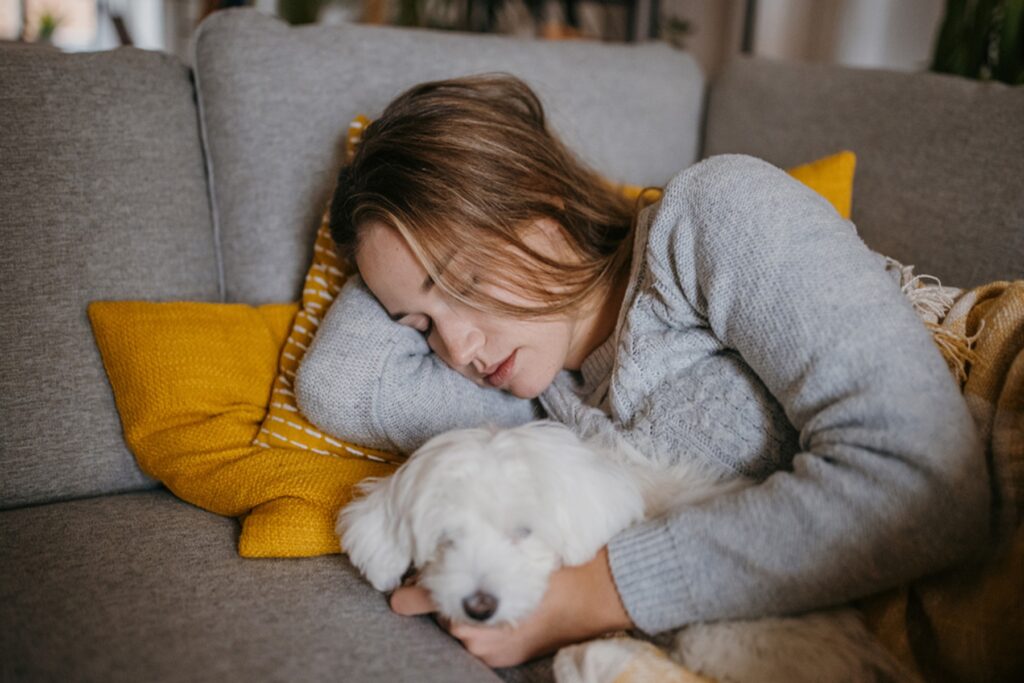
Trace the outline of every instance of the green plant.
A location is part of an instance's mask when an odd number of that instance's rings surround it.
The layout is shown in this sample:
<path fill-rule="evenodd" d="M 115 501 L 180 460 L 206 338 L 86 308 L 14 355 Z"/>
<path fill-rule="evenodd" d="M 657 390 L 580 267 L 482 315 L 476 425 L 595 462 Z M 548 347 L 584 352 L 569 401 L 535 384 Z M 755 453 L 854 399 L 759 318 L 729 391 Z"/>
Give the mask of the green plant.
<path fill-rule="evenodd" d="M 420 4 L 419 0 L 399 0 L 398 15 L 396 19 L 396 24 L 400 26 L 421 26 L 420 8 Z"/>
<path fill-rule="evenodd" d="M 292 25 L 313 23 L 317 21 L 322 6 L 326 4 L 325 0 L 278 0 L 277 5 L 278 15 L 287 22 Z"/>
<path fill-rule="evenodd" d="M 674 47 L 678 49 L 686 49 L 686 41 L 694 32 L 694 27 L 691 21 L 672 15 L 662 20 L 659 26 L 659 37 L 665 40 Z"/>
<path fill-rule="evenodd" d="M 54 34 L 61 23 L 61 17 L 48 11 L 44 11 L 39 18 L 38 41 L 47 43 L 51 42 Z"/>
<path fill-rule="evenodd" d="M 944 17 L 937 37 L 931 71 L 954 74 L 982 80 L 997 80 L 1013 85 L 1024 84 L 1024 0 L 946 0 Z"/>
<path fill-rule="evenodd" d="M 461 0 L 437 0 L 431 3 L 424 0 L 398 0 L 398 13 L 394 23 L 400 26 L 410 26 L 449 30 L 465 29 L 464 20 L 457 19 L 451 20 L 453 4 Z"/>

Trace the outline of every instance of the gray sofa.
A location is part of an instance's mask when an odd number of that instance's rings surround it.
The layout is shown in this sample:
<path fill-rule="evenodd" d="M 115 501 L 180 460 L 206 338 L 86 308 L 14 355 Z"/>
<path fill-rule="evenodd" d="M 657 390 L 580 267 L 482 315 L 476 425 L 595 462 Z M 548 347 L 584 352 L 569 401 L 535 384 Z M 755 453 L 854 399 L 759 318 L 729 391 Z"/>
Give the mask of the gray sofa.
<path fill-rule="evenodd" d="M 138 469 L 122 438 L 120 423 L 86 315 L 86 303 L 98 299 L 198 300 L 256 303 L 297 300 L 321 208 L 331 191 L 346 125 L 356 113 L 375 114 L 405 87 L 420 81 L 488 70 L 510 71 L 530 81 L 547 105 L 553 127 L 588 162 L 612 180 L 657 185 L 701 157 L 726 152 L 753 153 L 785 168 L 846 148 L 858 153 L 853 218 L 868 245 L 958 287 L 1024 275 L 1024 90 L 948 77 L 738 59 L 709 87 L 692 58 L 663 44 L 624 45 L 522 41 L 505 37 L 352 25 L 292 28 L 248 9 L 214 13 L 199 29 L 192 66 L 166 55 L 127 48 L 85 55 L 8 48 L 0 51 L 0 296 L 4 320 L 0 344 L 0 672 L 1 680 L 271 680 L 430 681 L 545 680 L 551 673 L 547 660 L 493 673 L 426 618 L 398 618 L 341 556 L 253 561 L 237 555 L 238 523 L 183 503 Z"/>

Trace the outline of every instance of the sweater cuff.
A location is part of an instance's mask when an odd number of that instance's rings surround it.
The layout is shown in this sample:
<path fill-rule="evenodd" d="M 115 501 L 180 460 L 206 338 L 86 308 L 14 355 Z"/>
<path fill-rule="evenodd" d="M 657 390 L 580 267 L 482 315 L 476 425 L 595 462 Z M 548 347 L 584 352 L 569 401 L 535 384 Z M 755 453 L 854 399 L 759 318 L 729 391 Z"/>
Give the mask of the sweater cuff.
<path fill-rule="evenodd" d="M 636 627 L 651 636 L 687 623 L 690 619 L 679 619 L 691 611 L 692 599 L 686 580 L 685 570 L 679 565 L 679 554 L 665 517 L 632 526 L 616 535 L 607 545 L 608 559 L 613 579 L 624 607 Z"/>

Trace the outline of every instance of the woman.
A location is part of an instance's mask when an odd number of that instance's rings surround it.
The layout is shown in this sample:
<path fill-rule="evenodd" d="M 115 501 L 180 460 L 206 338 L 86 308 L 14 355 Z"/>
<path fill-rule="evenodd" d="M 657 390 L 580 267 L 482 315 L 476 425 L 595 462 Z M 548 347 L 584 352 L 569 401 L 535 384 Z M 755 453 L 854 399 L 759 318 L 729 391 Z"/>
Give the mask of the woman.
<path fill-rule="evenodd" d="M 760 617 L 831 606 L 884 589 L 961 560 L 986 538 L 988 496 L 980 447 L 969 413 L 930 336 L 875 255 L 825 200 L 764 161 L 738 155 L 711 158 L 678 173 L 657 202 L 637 212 L 548 132 L 540 102 L 522 81 L 499 74 L 420 84 L 399 96 L 366 131 L 353 161 L 342 169 L 331 209 L 331 231 L 339 247 L 358 269 L 328 312 L 297 376 L 296 398 L 305 415 L 320 427 L 366 445 L 409 452 L 438 432 L 487 422 L 511 426 L 547 414 L 586 435 L 624 441 L 665 467 L 684 460 L 717 475 L 754 477 L 760 485 L 631 528 L 615 537 L 589 564 L 557 571 L 539 611 L 515 628 L 444 624 L 468 649 L 492 666 L 507 666 L 607 632 L 634 626 L 652 635 L 693 621 Z M 425 590 L 407 586 L 392 594 L 391 607 L 404 615 L 433 611 Z"/>

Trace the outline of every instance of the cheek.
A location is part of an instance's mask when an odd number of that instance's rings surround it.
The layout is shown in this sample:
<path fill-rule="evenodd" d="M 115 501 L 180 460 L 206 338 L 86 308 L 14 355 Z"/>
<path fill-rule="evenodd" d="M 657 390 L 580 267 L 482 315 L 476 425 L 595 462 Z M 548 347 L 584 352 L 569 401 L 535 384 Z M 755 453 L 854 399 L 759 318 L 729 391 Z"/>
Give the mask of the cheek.
<path fill-rule="evenodd" d="M 509 392 L 520 398 L 534 398 L 547 389 L 564 365 L 568 352 L 568 343 L 566 335 L 560 333 L 561 329 L 556 329 L 524 346 L 517 358 L 518 370 L 509 386 Z"/>

